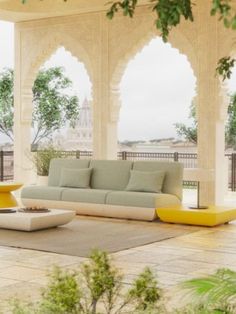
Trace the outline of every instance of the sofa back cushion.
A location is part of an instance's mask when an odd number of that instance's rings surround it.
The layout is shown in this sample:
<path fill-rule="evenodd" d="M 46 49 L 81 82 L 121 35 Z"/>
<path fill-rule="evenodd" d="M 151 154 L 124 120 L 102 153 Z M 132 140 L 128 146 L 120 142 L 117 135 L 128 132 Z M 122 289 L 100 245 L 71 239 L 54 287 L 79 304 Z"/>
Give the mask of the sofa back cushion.
<path fill-rule="evenodd" d="M 97 189 L 118 190 L 125 190 L 129 180 L 130 175 L 130 171 L 132 168 L 132 161 L 103 160 L 91 160 L 90 167 L 93 168 L 93 171 L 91 179 L 91 188 Z"/>
<path fill-rule="evenodd" d="M 70 169 L 77 169 L 88 168 L 89 166 L 90 160 L 71 159 L 64 158 L 60 158 L 56 159 L 52 159 L 50 163 L 49 172 L 48 186 L 59 186 L 61 177 L 61 172 L 63 168 Z"/>
<path fill-rule="evenodd" d="M 130 177 L 129 182 L 126 188 L 126 191 L 147 192 L 154 193 L 161 193 L 165 175 L 165 171 L 150 171 L 146 172 L 146 171 L 131 170 L 130 173 Z"/>
<path fill-rule="evenodd" d="M 90 181 L 92 170 L 92 168 L 78 169 L 74 169 L 62 168 L 61 173 L 60 179 L 59 186 L 63 187 L 78 188 L 89 189 L 90 187 Z"/>
<path fill-rule="evenodd" d="M 162 192 L 164 193 L 176 195 L 181 201 L 182 199 L 182 192 L 183 170 L 183 164 L 182 164 L 178 162 L 173 162 L 151 161 L 135 161 L 133 164 L 133 170 L 146 171 L 163 171 L 165 172 L 165 176 L 162 188 Z"/>

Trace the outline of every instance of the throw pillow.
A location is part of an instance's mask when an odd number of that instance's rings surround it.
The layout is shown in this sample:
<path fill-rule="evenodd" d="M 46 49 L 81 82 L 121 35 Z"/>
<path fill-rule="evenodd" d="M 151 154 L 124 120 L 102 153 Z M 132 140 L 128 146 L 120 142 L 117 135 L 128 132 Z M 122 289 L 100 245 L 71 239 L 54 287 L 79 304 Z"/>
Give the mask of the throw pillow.
<path fill-rule="evenodd" d="M 78 169 L 62 168 L 61 173 L 59 186 L 63 187 L 82 188 L 90 188 L 90 179 L 92 171 L 92 168 Z"/>
<path fill-rule="evenodd" d="M 126 188 L 127 191 L 151 192 L 157 193 L 161 193 L 162 189 L 163 181 L 164 181 L 165 173 L 164 171 L 160 171 L 148 172 L 143 171 L 131 170 L 130 173 L 130 178 L 128 184 Z"/>

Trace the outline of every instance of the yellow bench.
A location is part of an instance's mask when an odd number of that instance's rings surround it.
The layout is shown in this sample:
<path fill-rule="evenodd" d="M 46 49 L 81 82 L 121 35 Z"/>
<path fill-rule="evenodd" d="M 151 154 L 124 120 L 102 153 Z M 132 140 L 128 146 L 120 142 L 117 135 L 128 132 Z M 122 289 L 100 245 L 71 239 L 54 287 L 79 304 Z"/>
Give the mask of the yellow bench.
<path fill-rule="evenodd" d="M 200 209 L 191 209 L 181 206 L 176 207 L 166 208 L 158 208 L 156 209 L 158 217 L 164 222 L 172 223 L 185 224 L 194 225 L 209 226 L 211 227 L 229 222 L 236 219 L 236 208 L 231 207 L 217 206 L 209 206 L 208 209 L 198 210 Z"/>

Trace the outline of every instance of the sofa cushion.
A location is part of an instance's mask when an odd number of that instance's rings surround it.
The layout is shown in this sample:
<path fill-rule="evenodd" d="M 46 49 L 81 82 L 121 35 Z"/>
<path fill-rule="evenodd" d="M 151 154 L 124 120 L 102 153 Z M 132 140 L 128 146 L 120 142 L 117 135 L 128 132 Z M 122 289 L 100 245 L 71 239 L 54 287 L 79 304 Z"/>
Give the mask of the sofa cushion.
<path fill-rule="evenodd" d="M 64 187 L 83 188 L 90 188 L 90 181 L 92 170 L 92 168 L 82 169 L 74 169 L 62 168 L 61 173 L 60 181 L 59 186 Z"/>
<path fill-rule="evenodd" d="M 165 174 L 165 172 L 163 171 L 157 171 L 149 172 L 143 171 L 131 170 L 130 173 L 130 177 L 129 182 L 126 188 L 127 191 L 133 191 L 157 193 L 161 193 L 162 189 L 163 182 Z"/>
<path fill-rule="evenodd" d="M 61 169 L 64 168 L 71 169 L 75 169 L 88 168 L 89 166 L 90 161 L 88 160 L 72 159 L 60 158 L 58 159 L 52 159 L 50 163 L 49 174 L 48 185 L 51 186 L 59 186 L 61 174 Z"/>
<path fill-rule="evenodd" d="M 125 190 L 129 180 L 130 172 L 132 165 L 132 161 L 104 160 L 92 160 L 89 167 L 93 168 L 93 173 L 91 179 L 91 188 L 94 189 L 117 190 Z"/>
<path fill-rule="evenodd" d="M 61 195 L 64 188 L 59 187 L 39 186 L 29 186 L 22 189 L 21 196 L 24 199 L 34 199 L 53 200 L 61 200 Z"/>
<path fill-rule="evenodd" d="M 107 195 L 110 191 L 106 190 L 102 190 L 82 189 L 75 189 L 71 188 L 73 189 L 65 189 L 62 194 L 61 199 L 63 201 L 73 202 L 77 202 L 92 203 L 105 204 L 105 200 Z"/>
<path fill-rule="evenodd" d="M 172 194 L 176 196 L 181 200 L 182 198 L 182 192 L 183 170 L 183 164 L 178 162 L 173 162 L 151 161 L 135 161 L 133 164 L 133 170 L 146 171 L 163 171 L 165 172 L 165 176 L 163 184 L 162 192 L 168 194 Z"/>
<path fill-rule="evenodd" d="M 181 204 L 180 203 L 180 201 L 176 196 L 167 194 L 149 193 L 137 192 L 119 191 L 116 191 L 108 193 L 106 200 L 106 204 L 122 206 L 140 207 L 149 208 L 154 208 L 172 206 Z"/>

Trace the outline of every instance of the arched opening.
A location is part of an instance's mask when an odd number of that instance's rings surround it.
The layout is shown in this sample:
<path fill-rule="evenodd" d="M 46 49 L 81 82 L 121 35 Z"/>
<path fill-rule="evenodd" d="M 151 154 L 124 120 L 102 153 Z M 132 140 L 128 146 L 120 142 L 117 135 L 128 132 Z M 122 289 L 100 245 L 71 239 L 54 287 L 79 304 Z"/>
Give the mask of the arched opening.
<path fill-rule="evenodd" d="M 31 141 L 33 149 L 52 145 L 63 150 L 92 150 L 92 85 L 87 71 L 85 65 L 76 58 L 62 46 L 40 67 L 33 86 L 33 101 L 32 124 Z"/>
<path fill-rule="evenodd" d="M 120 150 L 164 152 L 176 152 L 174 151 L 196 152 L 196 144 L 183 136 L 180 137 L 177 131 L 177 123 L 184 125 L 188 128 L 195 127 L 194 121 L 189 118 L 191 114 L 191 106 L 195 106 L 194 99 L 196 95 L 196 78 L 187 57 L 174 48 L 170 44 L 166 44 L 158 37 L 153 39 L 141 50 L 136 55 L 128 64 L 123 74 L 120 84 L 120 98 L 121 102 L 120 117 L 118 125 L 118 135 Z"/>

